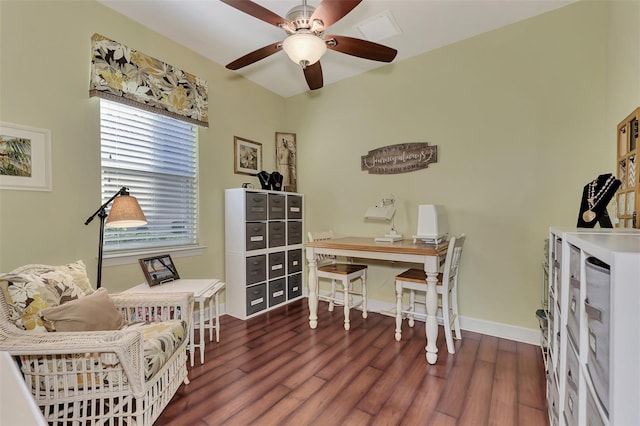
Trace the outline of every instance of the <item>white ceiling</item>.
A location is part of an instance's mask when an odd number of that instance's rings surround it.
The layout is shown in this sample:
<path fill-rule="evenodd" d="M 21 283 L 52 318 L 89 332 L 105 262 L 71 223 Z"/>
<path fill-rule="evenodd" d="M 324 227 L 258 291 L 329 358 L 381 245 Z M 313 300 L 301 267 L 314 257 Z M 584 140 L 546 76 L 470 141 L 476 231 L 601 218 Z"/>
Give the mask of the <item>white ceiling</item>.
<path fill-rule="evenodd" d="M 574 0 L 365 0 L 345 17 L 326 30 L 327 35 L 333 34 L 365 38 L 355 26 L 389 10 L 402 33 L 381 40 L 371 40 L 399 50 L 395 62 L 567 5 Z M 285 31 L 215 0 L 99 0 L 102 4 L 156 31 L 222 66 L 252 51 L 285 38 Z M 309 90 L 300 67 L 289 60 L 283 51 L 234 72 L 286 98 Z M 354 57 L 330 50 L 321 59 L 325 86 L 387 64 Z M 292 7 L 302 4 L 302 0 L 253 0 L 257 3 L 283 17 Z M 317 6 L 320 0 L 309 0 L 309 5 Z"/>

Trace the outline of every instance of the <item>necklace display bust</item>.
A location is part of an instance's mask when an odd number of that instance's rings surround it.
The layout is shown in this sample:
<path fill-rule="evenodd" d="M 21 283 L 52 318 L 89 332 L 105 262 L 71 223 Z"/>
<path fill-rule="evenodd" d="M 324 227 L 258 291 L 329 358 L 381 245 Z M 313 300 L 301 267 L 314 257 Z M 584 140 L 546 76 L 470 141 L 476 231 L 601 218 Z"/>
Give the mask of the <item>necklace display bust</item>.
<path fill-rule="evenodd" d="M 611 173 L 600 175 L 584 187 L 577 224 L 577 227 L 586 228 L 594 228 L 597 222 L 603 228 L 611 228 L 612 225 L 607 213 L 606 208 L 608 204 L 621 184 L 621 181 L 615 178 Z"/>

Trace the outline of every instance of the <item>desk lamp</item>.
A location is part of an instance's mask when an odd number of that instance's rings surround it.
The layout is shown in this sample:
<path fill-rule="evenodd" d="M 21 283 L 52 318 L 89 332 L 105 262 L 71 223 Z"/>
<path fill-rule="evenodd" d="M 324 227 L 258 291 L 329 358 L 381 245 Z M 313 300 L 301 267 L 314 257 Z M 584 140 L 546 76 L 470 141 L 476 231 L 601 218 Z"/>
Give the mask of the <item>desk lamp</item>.
<path fill-rule="evenodd" d="M 117 193 L 113 195 L 110 199 L 100 206 L 98 210 L 94 213 L 84 222 L 87 226 L 97 215 L 100 219 L 99 249 L 98 256 L 97 283 L 97 288 L 101 288 L 101 278 L 103 251 L 103 245 L 105 221 L 107 227 L 127 228 L 146 225 L 147 221 L 142 211 L 136 198 L 129 195 L 128 188 L 123 186 Z M 113 200 L 113 205 L 107 215 L 106 209 Z"/>
<path fill-rule="evenodd" d="M 393 242 L 402 240 L 403 238 L 402 234 L 397 233 L 395 229 L 394 219 L 395 213 L 395 199 L 392 194 L 389 198 L 382 198 L 379 204 L 369 207 L 365 215 L 365 219 L 372 220 L 391 221 L 391 230 L 383 236 L 374 238 L 376 242 Z"/>

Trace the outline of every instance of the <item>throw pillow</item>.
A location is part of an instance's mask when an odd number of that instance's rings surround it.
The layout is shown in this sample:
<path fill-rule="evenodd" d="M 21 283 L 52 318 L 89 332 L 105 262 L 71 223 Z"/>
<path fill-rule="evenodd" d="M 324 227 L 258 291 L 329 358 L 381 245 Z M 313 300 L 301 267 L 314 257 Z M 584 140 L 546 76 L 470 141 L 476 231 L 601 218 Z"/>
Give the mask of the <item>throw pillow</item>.
<path fill-rule="evenodd" d="M 117 330 L 123 327 L 127 323 L 120 313 L 104 288 L 102 288 L 89 295 L 64 303 L 59 306 L 45 309 L 42 313 L 46 327 L 52 331 L 64 332 L 73 331 L 86 331 Z"/>
<path fill-rule="evenodd" d="M 70 275 L 72 278 L 72 284 L 79 288 L 84 295 L 90 294 L 94 291 L 87 274 L 85 263 L 81 260 L 64 265 L 56 266 L 40 264 L 28 264 L 17 268 L 10 273 L 15 274 L 31 274 L 38 275 L 51 274 L 57 272 L 61 272 Z"/>
<path fill-rule="evenodd" d="M 0 287 L 10 308 L 10 320 L 19 328 L 29 331 L 47 332 L 39 313 L 44 309 L 58 305 L 66 301 L 76 299 L 85 294 L 78 287 L 73 284 L 73 279 L 70 275 L 60 271 L 54 271 L 39 275 L 26 273 L 18 274 L 0 274 Z"/>

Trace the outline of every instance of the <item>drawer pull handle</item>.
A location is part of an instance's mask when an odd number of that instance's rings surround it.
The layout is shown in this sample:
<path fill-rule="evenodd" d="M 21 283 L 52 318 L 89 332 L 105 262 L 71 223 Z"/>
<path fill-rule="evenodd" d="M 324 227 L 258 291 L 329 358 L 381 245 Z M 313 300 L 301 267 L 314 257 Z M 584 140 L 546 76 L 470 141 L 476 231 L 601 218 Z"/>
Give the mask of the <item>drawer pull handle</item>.
<path fill-rule="evenodd" d="M 590 304 L 588 299 L 587 298 L 584 302 L 587 315 L 592 319 L 602 322 L 602 311 L 599 309 Z"/>
<path fill-rule="evenodd" d="M 572 287 L 580 289 L 580 280 L 572 276 L 570 280 L 570 283 Z"/>
<path fill-rule="evenodd" d="M 572 374 L 570 369 L 567 374 L 568 378 L 567 382 L 570 387 L 576 392 L 578 391 L 577 385 L 573 379 Z"/>
<path fill-rule="evenodd" d="M 570 303 L 570 308 L 573 313 L 577 312 L 576 311 L 577 302 L 576 304 L 576 298 L 577 297 L 573 296 Z"/>

